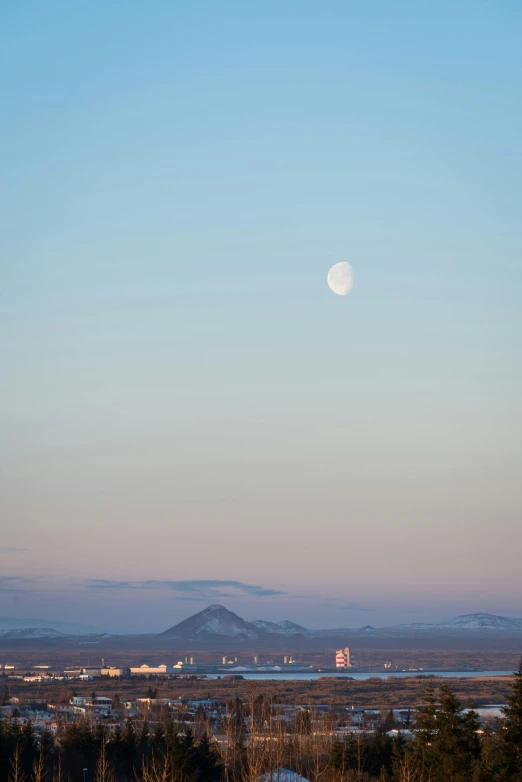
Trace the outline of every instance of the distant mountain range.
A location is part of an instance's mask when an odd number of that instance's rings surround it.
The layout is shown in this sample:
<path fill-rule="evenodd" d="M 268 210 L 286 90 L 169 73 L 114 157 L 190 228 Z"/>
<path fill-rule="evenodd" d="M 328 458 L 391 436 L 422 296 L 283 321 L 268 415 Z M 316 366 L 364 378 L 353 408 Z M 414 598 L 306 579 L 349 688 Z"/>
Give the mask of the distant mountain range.
<path fill-rule="evenodd" d="M 215 638 L 231 638 L 249 640 L 262 640 L 275 635 L 289 637 L 299 635 L 310 638 L 334 638 L 356 633 L 375 634 L 392 634 L 423 631 L 435 633 L 446 630 L 464 631 L 471 630 L 522 630 L 522 619 L 515 619 L 484 613 L 462 615 L 443 623 L 417 623 L 379 628 L 375 628 L 368 625 L 360 629 L 348 628 L 337 628 L 317 630 L 309 630 L 288 620 L 277 622 L 262 620 L 247 621 L 220 605 L 212 605 L 157 636 L 169 640 L 201 640 Z"/>
<path fill-rule="evenodd" d="M 0 633 L 5 630 L 44 628 L 50 628 L 53 630 L 65 635 L 84 635 L 104 632 L 101 628 L 87 625 L 81 623 L 56 620 L 52 621 L 32 618 L 8 617 L 0 617 Z"/>
<path fill-rule="evenodd" d="M 165 642 L 198 642 L 205 643 L 222 641 L 265 642 L 268 646 L 284 642 L 284 638 L 293 638 L 295 643 L 303 645 L 307 640 L 322 639 L 337 640 L 350 637 L 387 638 L 398 640 L 408 638 L 453 637 L 464 634 L 496 631 L 501 633 L 522 631 L 522 620 L 485 613 L 466 614 L 441 623 L 416 623 L 377 628 L 367 625 L 361 628 L 334 628 L 318 630 L 310 630 L 289 620 L 274 622 L 266 620 L 248 621 L 221 605 L 211 605 L 158 635 L 146 634 L 140 636 L 112 635 L 105 633 L 86 633 L 83 625 L 72 625 L 73 630 L 65 631 L 64 623 L 60 623 L 60 631 L 39 620 L 25 620 L 34 622 L 34 627 L 5 627 L 6 620 L 0 619 L 0 641 L 29 643 L 34 640 L 69 644 L 97 644 L 109 640 L 115 644 L 121 639 L 125 644 L 130 643 L 132 638 L 155 648 Z M 74 631 L 78 626 L 83 632 Z M 15 622 L 24 620 L 9 620 Z"/>
<path fill-rule="evenodd" d="M 440 623 L 434 627 L 457 629 L 507 629 L 509 630 L 522 629 L 522 619 L 514 619 L 486 613 L 476 613 L 459 616 L 447 622 Z"/>
<path fill-rule="evenodd" d="M 305 634 L 309 631 L 305 627 L 288 620 L 284 620 L 276 623 L 263 620 L 254 620 L 252 624 L 261 630 L 265 632 L 273 633 L 281 635 L 288 636 L 299 634 Z"/>
<path fill-rule="evenodd" d="M 23 629 L 14 629 L 0 630 L 0 639 L 15 640 L 28 639 L 26 640 L 48 638 L 55 639 L 66 638 L 66 635 L 57 631 L 52 628 L 25 628 Z"/>
<path fill-rule="evenodd" d="M 438 623 L 416 623 L 396 625 L 375 628 L 368 625 L 357 631 L 352 628 L 336 628 L 312 631 L 308 631 L 307 636 L 312 637 L 335 637 L 343 634 L 357 632 L 371 634 L 396 634 L 402 632 L 414 632 L 421 631 L 434 633 L 446 630 L 462 631 L 475 630 L 522 630 L 522 619 L 516 619 L 485 613 L 476 613 L 457 616 L 453 619 Z"/>

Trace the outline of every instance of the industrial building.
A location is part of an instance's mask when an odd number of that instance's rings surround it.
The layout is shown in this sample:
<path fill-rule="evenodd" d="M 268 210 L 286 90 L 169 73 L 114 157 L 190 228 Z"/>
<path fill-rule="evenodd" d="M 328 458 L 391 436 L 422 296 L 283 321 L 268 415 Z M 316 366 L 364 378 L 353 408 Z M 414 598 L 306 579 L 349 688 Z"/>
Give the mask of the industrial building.
<path fill-rule="evenodd" d="M 197 672 L 198 668 L 192 656 L 186 662 L 180 661 L 175 664 L 162 664 L 154 666 L 151 666 L 144 664 L 139 667 L 131 667 L 130 670 L 131 675 L 146 676 L 169 675 L 179 674 L 182 671 L 192 673 Z"/>
<path fill-rule="evenodd" d="M 336 669 L 346 669 L 352 667 L 351 654 L 350 648 L 346 647 L 346 648 L 336 651 L 336 656 L 335 660 L 336 664 Z"/>

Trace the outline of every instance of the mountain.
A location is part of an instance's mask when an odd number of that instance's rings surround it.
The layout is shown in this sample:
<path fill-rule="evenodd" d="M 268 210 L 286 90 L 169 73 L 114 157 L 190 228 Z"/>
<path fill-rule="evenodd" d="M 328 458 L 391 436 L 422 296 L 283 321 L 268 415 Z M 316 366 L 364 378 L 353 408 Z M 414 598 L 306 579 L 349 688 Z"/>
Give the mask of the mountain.
<path fill-rule="evenodd" d="M 247 622 L 221 605 L 211 605 L 202 611 L 190 617 L 157 636 L 164 639 L 173 640 L 192 640 L 197 639 L 202 640 L 216 638 L 216 637 L 254 640 L 259 638 L 263 635 L 263 631 L 252 623 Z"/>
<path fill-rule="evenodd" d="M 277 623 L 265 620 L 255 620 L 250 624 L 252 624 L 259 629 L 265 632 L 286 636 L 290 636 L 298 634 L 307 634 L 307 629 L 289 620 L 283 620 Z"/>
<path fill-rule="evenodd" d="M 376 628 L 368 625 L 358 630 L 351 628 L 337 628 L 308 631 L 305 636 L 312 638 L 339 638 L 343 636 L 361 633 L 383 636 L 397 636 L 423 632 L 432 636 L 441 635 L 446 631 L 465 632 L 475 630 L 517 631 L 522 629 L 522 619 L 516 619 L 485 613 L 475 613 L 458 616 L 452 619 L 439 623 L 425 623 L 421 622 Z"/>
<path fill-rule="evenodd" d="M 327 629 L 311 630 L 306 633 L 307 637 L 320 639 L 321 638 L 341 638 L 349 634 L 353 634 L 359 632 L 353 628 L 325 628 Z"/>
<path fill-rule="evenodd" d="M 513 630 L 522 629 L 522 619 L 515 619 L 487 613 L 475 613 L 471 614 L 461 615 L 446 622 L 440 623 L 434 626 L 438 628 L 459 629 L 478 629 Z"/>
<path fill-rule="evenodd" d="M 181 622 L 158 636 L 164 638 L 185 640 L 202 639 L 216 637 L 254 640 L 262 638 L 268 634 L 283 636 L 294 636 L 298 634 L 304 634 L 308 632 L 305 628 L 289 620 L 274 622 L 263 620 L 248 622 L 221 605 L 211 605 L 202 611 Z"/>
<path fill-rule="evenodd" d="M 518 630 L 522 629 L 522 619 L 511 618 L 487 613 L 475 613 L 469 614 L 461 615 L 449 620 L 438 623 L 423 623 L 421 622 L 396 626 L 388 628 L 383 628 L 391 631 L 396 630 L 416 631 L 420 630 L 433 632 L 440 630 L 486 630 L 490 629 L 499 630 Z"/>
<path fill-rule="evenodd" d="M 335 628 L 310 631 L 296 623 L 286 620 L 275 622 L 264 620 L 247 621 L 220 605 L 212 605 L 157 636 L 157 638 L 186 641 L 221 639 L 256 640 L 260 639 L 270 643 L 270 639 L 277 635 L 281 638 L 301 636 L 310 639 L 339 639 L 363 633 L 368 636 L 407 637 L 422 631 L 430 636 L 436 636 L 448 631 L 463 632 L 474 630 L 522 630 L 522 620 L 508 618 L 485 613 L 462 615 L 442 623 L 416 623 L 376 628 L 369 626 L 360 629 L 350 628 Z"/>
<path fill-rule="evenodd" d="M 101 628 L 87 625 L 80 623 L 56 620 L 50 621 L 41 619 L 12 617 L 0 617 L 0 632 L 5 629 L 51 628 L 67 635 L 82 635 L 105 632 Z"/>
<path fill-rule="evenodd" d="M 64 634 L 57 631 L 52 628 L 44 628 L 32 627 L 34 628 L 14 629 L 0 630 L 0 638 L 4 640 L 20 640 L 27 639 L 27 640 L 48 638 L 49 639 L 54 639 L 67 638 Z"/>
<path fill-rule="evenodd" d="M 30 620 L 0 619 L 0 648 L 47 648 L 51 646 L 58 648 L 74 648 L 89 644 L 104 649 L 149 649 L 164 648 L 164 642 L 174 641 L 180 648 L 189 644 L 194 649 L 200 644 L 204 647 L 221 642 L 240 642 L 243 649 L 257 650 L 260 644 L 273 649 L 287 648 L 290 638 L 293 650 L 309 648 L 325 648 L 334 644 L 349 645 L 351 639 L 364 639 L 369 648 L 438 648 L 479 643 L 502 649 L 522 637 L 522 620 L 485 613 L 465 614 L 440 623 L 417 623 L 384 627 L 340 628 L 309 630 L 289 620 L 274 622 L 266 620 L 247 621 L 221 605 L 211 605 L 160 634 L 126 635 L 110 635 L 106 633 L 85 634 L 86 627 L 64 622 L 55 627 L 37 620 L 30 626 L 24 624 Z M 83 629 L 82 633 L 74 631 L 77 627 Z M 24 625 L 12 627 L 11 623 Z"/>

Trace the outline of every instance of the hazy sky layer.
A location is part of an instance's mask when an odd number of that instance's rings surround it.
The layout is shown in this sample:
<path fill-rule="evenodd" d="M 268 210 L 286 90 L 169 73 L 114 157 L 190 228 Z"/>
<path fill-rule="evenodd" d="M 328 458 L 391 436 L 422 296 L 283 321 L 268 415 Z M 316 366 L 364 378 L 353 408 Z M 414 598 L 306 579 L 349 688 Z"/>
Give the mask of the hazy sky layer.
<path fill-rule="evenodd" d="M 71 619 L 114 629 L 162 629 L 211 602 L 223 603 L 248 618 L 291 619 L 316 627 L 436 620 L 474 610 L 522 616 L 521 366 L 522 200 L 522 8 L 515 0 L 282 2 L 56 2 L 5 4 L 0 45 L 0 76 L 4 120 L 0 127 L 1 184 L 0 281 L 0 615 Z M 343 259 L 354 265 L 355 287 L 348 297 L 336 297 L 326 286 L 328 268 Z"/>

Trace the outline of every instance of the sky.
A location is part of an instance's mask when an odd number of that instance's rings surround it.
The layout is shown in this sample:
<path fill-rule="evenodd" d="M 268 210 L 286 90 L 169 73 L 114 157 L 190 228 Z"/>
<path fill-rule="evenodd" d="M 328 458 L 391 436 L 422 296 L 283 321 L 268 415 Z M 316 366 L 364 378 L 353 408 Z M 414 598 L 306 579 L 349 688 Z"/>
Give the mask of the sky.
<path fill-rule="evenodd" d="M 213 2 L 6 1 L 1 35 L 0 214 L 0 616 L 80 622 L 115 631 L 160 631 L 211 603 L 222 603 L 248 619 L 291 619 L 309 627 L 352 627 L 444 619 L 477 610 L 522 617 L 521 432 L 522 132 L 522 6 L 514 0 L 418 0 Z M 325 283 L 328 269 L 341 260 L 353 265 L 355 284 L 349 296 L 335 296 Z"/>

